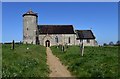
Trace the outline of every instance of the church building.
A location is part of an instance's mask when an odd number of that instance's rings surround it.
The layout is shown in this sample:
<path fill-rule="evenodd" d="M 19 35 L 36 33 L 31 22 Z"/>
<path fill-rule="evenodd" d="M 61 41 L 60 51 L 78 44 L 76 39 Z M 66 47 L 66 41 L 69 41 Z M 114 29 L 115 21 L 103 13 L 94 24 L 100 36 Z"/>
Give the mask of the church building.
<path fill-rule="evenodd" d="M 47 47 L 55 45 L 80 45 L 82 43 L 86 46 L 93 46 L 97 45 L 94 34 L 93 33 L 91 30 L 74 30 L 74 26 L 72 25 L 38 25 L 38 14 L 33 12 L 32 10 L 29 10 L 27 13 L 23 14 L 23 43 L 26 44 L 37 44 L 42 45 Z"/>

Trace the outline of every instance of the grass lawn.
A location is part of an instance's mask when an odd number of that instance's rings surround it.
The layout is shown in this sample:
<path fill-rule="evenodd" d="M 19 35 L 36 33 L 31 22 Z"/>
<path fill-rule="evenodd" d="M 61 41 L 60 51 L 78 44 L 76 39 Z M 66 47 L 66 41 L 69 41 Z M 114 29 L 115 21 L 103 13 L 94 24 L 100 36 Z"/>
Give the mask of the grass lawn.
<path fill-rule="evenodd" d="M 15 49 L 13 50 L 11 49 L 11 45 L 7 44 L 3 44 L 2 47 L 2 76 L 5 77 L 48 77 L 49 74 L 49 70 L 47 65 L 46 64 L 46 48 L 42 46 L 38 45 L 15 45 Z M 27 48 L 27 47 L 29 47 L 28 51 Z"/>
<path fill-rule="evenodd" d="M 108 77 L 118 77 L 118 47 L 92 47 L 88 46 L 90 47 L 85 47 L 84 54 L 84 56 L 82 57 L 78 46 L 71 46 L 67 48 L 65 52 L 60 52 L 62 51 L 58 48 L 55 47 L 57 46 L 53 46 L 51 47 L 53 54 L 55 54 L 62 62 L 62 63 L 68 67 L 69 71 L 71 71 L 71 73 L 77 77 L 103 77 L 101 78 Z"/>
<path fill-rule="evenodd" d="M 0 79 L 2 76 L 2 45 L 0 43 Z"/>

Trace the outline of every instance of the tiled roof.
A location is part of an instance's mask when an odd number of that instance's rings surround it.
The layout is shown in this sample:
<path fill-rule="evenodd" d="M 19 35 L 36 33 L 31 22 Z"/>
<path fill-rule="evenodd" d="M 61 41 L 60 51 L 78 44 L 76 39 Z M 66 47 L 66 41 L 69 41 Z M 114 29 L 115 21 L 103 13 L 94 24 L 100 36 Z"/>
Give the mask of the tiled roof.
<path fill-rule="evenodd" d="M 31 10 L 30 10 L 24 14 L 23 15 L 23 16 L 28 15 L 33 15 L 38 17 L 37 13 L 35 13 Z"/>
<path fill-rule="evenodd" d="M 73 25 L 38 25 L 39 33 L 40 34 L 74 34 L 74 32 Z"/>
<path fill-rule="evenodd" d="M 75 31 L 77 35 L 77 39 L 95 39 L 95 37 L 92 32 L 91 30 L 75 30 Z"/>
<path fill-rule="evenodd" d="M 25 14 L 36 14 L 31 10 L 30 10 Z"/>

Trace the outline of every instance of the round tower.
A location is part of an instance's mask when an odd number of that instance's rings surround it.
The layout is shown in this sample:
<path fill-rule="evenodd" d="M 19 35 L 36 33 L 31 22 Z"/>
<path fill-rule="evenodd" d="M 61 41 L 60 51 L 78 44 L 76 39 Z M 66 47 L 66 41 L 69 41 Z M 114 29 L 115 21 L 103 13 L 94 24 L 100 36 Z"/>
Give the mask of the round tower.
<path fill-rule="evenodd" d="M 26 44 L 37 44 L 38 38 L 38 30 L 37 25 L 38 25 L 37 21 L 38 17 L 37 13 L 35 13 L 31 10 L 30 9 L 27 13 L 23 14 L 23 43 Z"/>

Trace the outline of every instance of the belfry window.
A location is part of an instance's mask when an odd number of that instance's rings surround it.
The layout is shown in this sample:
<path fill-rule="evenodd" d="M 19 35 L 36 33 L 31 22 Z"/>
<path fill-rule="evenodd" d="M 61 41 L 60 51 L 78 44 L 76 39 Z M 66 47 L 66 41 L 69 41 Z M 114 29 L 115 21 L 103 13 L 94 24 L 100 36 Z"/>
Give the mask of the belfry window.
<path fill-rule="evenodd" d="M 56 35 L 55 40 L 55 42 L 58 43 L 58 37 Z"/>

